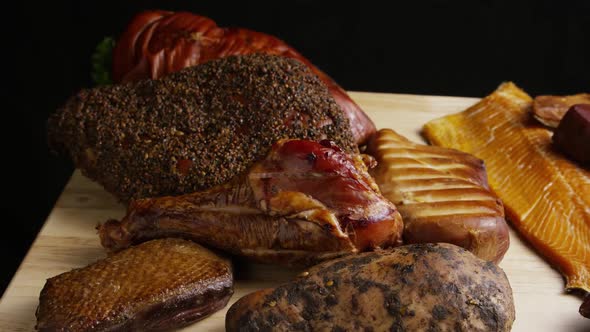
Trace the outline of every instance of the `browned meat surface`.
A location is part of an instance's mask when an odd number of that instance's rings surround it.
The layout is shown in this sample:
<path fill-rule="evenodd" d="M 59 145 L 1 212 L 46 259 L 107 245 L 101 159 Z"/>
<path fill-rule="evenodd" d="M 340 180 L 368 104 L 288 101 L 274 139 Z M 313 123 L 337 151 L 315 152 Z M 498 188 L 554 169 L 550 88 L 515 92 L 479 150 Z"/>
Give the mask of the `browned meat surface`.
<path fill-rule="evenodd" d="M 229 310 L 226 316 L 226 331 L 440 331 L 509 331 L 515 318 L 512 291 L 504 272 L 492 262 L 483 261 L 462 248 L 449 244 L 413 244 L 389 250 L 353 255 L 323 263 L 312 268 L 296 280 L 273 289 L 257 291 L 238 300 Z"/>
<path fill-rule="evenodd" d="M 368 173 L 366 165 L 360 155 L 347 155 L 330 141 L 283 140 L 276 143 L 266 158 L 254 164 L 249 173 L 225 185 L 206 191 L 179 196 L 137 200 L 130 204 L 127 214 L 122 221 L 111 220 L 99 228 L 103 246 L 116 250 L 155 237 L 177 236 L 187 238 L 260 261 L 294 265 L 308 265 L 314 262 L 354 252 L 399 244 L 402 230 L 401 218 L 394 205 L 385 199 Z"/>
<path fill-rule="evenodd" d="M 202 319 L 225 306 L 233 293 L 233 282 L 230 262 L 217 256 L 210 251 L 192 242 L 179 239 L 163 239 L 148 242 L 125 250 L 83 268 L 70 271 L 49 279 L 41 292 L 39 306 L 36 314 L 37 318 L 36 329 L 40 331 L 142 331 L 174 329 Z"/>
<path fill-rule="evenodd" d="M 576 104 L 590 104 L 590 93 L 581 93 L 576 95 L 564 96 L 544 95 L 535 97 L 533 104 L 533 114 L 536 119 L 547 126 L 556 128 L 570 107 Z"/>
<path fill-rule="evenodd" d="M 590 296 L 588 295 L 587 294 L 584 300 L 584 301 L 580 307 L 579 311 L 581 315 L 587 318 L 590 318 Z"/>
<path fill-rule="evenodd" d="M 555 146 L 573 160 L 590 169 L 590 103 L 588 104 L 578 104 L 571 107 L 565 115 L 554 132 L 552 139 Z"/>
<path fill-rule="evenodd" d="M 498 197 L 489 190 L 486 171 L 483 161 L 469 154 L 457 150 L 414 143 L 390 129 L 382 129 L 373 138 L 368 146 L 368 152 L 376 158 L 378 165 L 370 171 L 385 197 L 398 207 L 404 222 L 404 243 L 428 243 L 447 242 L 466 248 L 482 259 L 500 262 L 509 247 L 509 233 L 504 214 L 504 206 Z"/>
<path fill-rule="evenodd" d="M 212 60 L 233 55 L 241 55 L 259 53 L 278 55 L 296 59 L 310 68 L 326 86 L 350 122 L 353 136 L 357 144 L 364 144 L 375 131 L 375 126 L 371 120 L 336 82 L 293 48 L 274 36 L 242 28 L 219 28 L 214 21 L 206 17 L 186 12 L 173 12 L 157 10 L 143 12 L 135 16 L 117 42 L 113 54 L 113 77 L 116 82 L 123 82 L 147 78 L 155 79 L 169 73 Z"/>
<path fill-rule="evenodd" d="M 254 161 L 264 157 L 274 142 L 282 138 L 332 139 L 348 152 L 357 151 L 348 122 L 324 85 L 308 68 L 296 60 L 275 56 L 257 54 L 222 58 L 168 75 L 159 80 L 149 80 L 82 91 L 68 101 L 65 106 L 51 117 L 48 124 L 49 140 L 54 149 L 67 152 L 84 174 L 97 181 L 123 201 L 138 198 L 190 193 L 225 183 L 233 177 L 246 171 Z"/>

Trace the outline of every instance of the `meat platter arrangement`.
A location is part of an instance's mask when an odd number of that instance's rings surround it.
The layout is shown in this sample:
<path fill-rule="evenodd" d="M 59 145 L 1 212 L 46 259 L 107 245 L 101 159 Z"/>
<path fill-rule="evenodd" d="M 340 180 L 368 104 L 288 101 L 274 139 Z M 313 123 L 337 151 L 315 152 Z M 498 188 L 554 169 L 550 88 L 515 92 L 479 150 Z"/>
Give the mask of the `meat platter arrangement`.
<path fill-rule="evenodd" d="M 146 11 L 136 16 L 115 44 L 112 54 L 112 83 L 78 92 L 48 119 L 48 137 L 52 150 L 70 157 L 83 174 L 99 184 L 128 208 L 124 215 L 100 222 L 95 231 L 108 257 L 48 279 L 39 296 L 36 329 L 40 331 L 133 331 L 172 330 L 195 324 L 227 306 L 241 273 L 232 262 L 243 261 L 270 264 L 278 269 L 295 267 L 303 271 L 296 277 L 273 288 L 256 290 L 232 303 L 225 317 L 225 331 L 510 331 L 516 318 L 512 287 L 499 265 L 510 246 L 510 226 L 564 276 L 566 289 L 587 293 L 590 285 L 590 94 L 531 97 L 511 82 L 502 83 L 497 90 L 464 111 L 424 123 L 423 135 L 432 145 L 416 144 L 393 129 L 377 126 L 335 81 L 286 43 L 270 35 L 239 28 L 220 28 L 209 18 L 186 12 Z M 580 314 L 590 318 L 590 297 L 581 303 Z"/>

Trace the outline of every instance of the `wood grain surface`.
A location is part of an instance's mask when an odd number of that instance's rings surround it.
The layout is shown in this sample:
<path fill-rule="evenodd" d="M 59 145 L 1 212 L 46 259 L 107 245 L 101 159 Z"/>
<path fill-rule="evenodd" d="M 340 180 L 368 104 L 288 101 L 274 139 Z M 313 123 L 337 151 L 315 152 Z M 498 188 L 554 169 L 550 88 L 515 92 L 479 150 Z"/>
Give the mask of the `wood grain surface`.
<path fill-rule="evenodd" d="M 33 331 L 35 323 L 35 311 L 38 304 L 38 297 L 46 279 L 74 268 L 82 267 L 105 256 L 94 227 L 109 218 L 121 218 L 124 213 L 124 207 L 98 185 L 85 178 L 77 170 L 73 175 L 27 255 L 0 301 L 0 331 Z M 564 293 L 564 281 L 558 272 L 553 269 L 511 230 L 511 246 L 500 266 L 506 271 L 514 292 L 516 315 L 513 331 L 590 331 L 590 321 L 579 316 L 578 309 L 582 299 L 578 296 Z M 423 141 L 419 133 L 423 124 L 429 120 L 451 113 L 461 111 L 477 101 L 473 98 L 425 96 L 352 92 L 352 96 L 371 117 L 379 128 L 389 127 L 415 141 Z M 256 265 L 241 261 L 236 263 L 236 278 L 235 293 L 231 300 L 230 305 L 243 295 L 258 289 L 274 286 L 289 279 L 299 271 L 268 265 Z M 189 326 L 185 331 L 224 331 L 224 317 L 229 306 L 202 321 Z"/>

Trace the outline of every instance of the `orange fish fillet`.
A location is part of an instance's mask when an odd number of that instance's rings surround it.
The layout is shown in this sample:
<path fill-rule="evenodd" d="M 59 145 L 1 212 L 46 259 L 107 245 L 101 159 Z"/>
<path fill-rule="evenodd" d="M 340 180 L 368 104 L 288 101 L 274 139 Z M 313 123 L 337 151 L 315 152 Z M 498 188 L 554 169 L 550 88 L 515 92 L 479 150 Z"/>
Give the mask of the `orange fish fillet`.
<path fill-rule="evenodd" d="M 532 98 L 512 83 L 504 83 L 496 91 L 465 111 L 431 121 L 424 126 L 424 135 L 432 144 L 454 148 L 473 154 L 486 162 L 490 186 L 504 202 L 507 216 L 520 233 L 565 276 L 567 289 L 579 288 L 590 292 L 590 171 L 582 168 L 555 151 L 551 143 L 552 132 L 538 125 L 532 118 L 530 112 Z"/>

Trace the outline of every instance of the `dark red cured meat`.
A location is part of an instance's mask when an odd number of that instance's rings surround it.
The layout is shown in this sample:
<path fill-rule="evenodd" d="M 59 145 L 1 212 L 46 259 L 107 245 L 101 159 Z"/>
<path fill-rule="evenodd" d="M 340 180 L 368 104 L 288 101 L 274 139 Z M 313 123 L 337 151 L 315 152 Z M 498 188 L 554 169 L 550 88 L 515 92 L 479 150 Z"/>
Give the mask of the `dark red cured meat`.
<path fill-rule="evenodd" d="M 590 167 L 590 104 L 578 104 L 571 107 L 560 122 L 554 133 L 553 140 L 557 147 L 568 155 L 568 156 L 582 164 Z"/>

